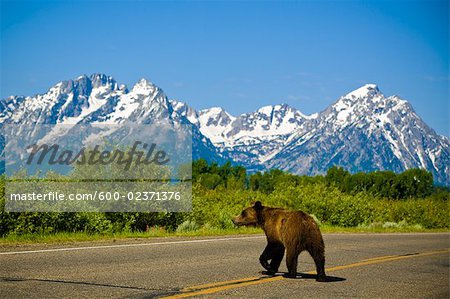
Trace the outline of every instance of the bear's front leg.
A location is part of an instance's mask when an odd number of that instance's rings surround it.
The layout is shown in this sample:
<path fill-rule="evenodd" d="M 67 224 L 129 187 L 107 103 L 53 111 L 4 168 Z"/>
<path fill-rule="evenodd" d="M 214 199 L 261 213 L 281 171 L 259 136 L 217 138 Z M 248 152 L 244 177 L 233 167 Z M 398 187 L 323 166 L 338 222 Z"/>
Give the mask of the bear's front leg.
<path fill-rule="evenodd" d="M 272 243 L 268 243 L 260 257 L 259 260 L 262 266 L 267 270 L 265 274 L 270 275 L 274 275 L 278 269 L 278 266 L 275 270 L 272 266 L 272 263 L 269 263 L 269 260 L 273 260 L 274 256 L 274 248 L 276 248 L 276 245 Z"/>
<path fill-rule="evenodd" d="M 271 258 L 270 267 L 274 272 L 274 273 L 278 272 L 278 270 L 284 256 L 285 248 L 282 244 L 274 244 L 273 248 L 272 246 Z"/>
<path fill-rule="evenodd" d="M 259 258 L 259 260 L 264 269 L 268 270 L 267 271 L 267 272 L 271 272 L 271 268 L 269 262 L 268 262 L 271 258 L 270 253 L 271 249 L 269 248 L 271 247 L 270 244 L 268 244 Z"/>
<path fill-rule="evenodd" d="M 273 243 L 269 243 L 261 255 L 259 259 L 262 266 L 267 270 L 265 274 L 270 275 L 274 275 L 278 270 L 284 255 L 285 247 L 281 244 Z M 271 261 L 269 264 L 269 260 Z"/>
<path fill-rule="evenodd" d="M 286 259 L 287 266 L 288 270 L 288 274 L 284 276 L 290 278 L 296 278 L 297 274 L 297 268 L 299 252 L 298 253 L 295 249 L 291 249 L 287 248 Z"/>

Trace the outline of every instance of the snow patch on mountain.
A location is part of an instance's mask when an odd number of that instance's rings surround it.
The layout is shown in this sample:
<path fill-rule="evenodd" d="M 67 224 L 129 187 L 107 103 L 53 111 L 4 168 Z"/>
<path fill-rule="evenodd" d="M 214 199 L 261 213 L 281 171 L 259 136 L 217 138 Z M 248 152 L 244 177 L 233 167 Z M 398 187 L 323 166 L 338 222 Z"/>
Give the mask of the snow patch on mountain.
<path fill-rule="evenodd" d="M 226 112 L 223 108 L 217 107 L 201 110 L 198 113 L 198 120 L 201 132 L 211 140 L 214 144 L 224 142 L 227 140 L 225 134 L 226 131 L 230 128 L 230 124 L 235 120 L 235 117 Z"/>

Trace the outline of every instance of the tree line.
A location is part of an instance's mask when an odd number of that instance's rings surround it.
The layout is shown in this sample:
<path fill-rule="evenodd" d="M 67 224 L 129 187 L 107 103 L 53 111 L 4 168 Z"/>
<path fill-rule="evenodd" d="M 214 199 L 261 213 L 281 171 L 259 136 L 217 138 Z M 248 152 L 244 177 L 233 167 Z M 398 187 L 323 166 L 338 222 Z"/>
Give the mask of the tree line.
<path fill-rule="evenodd" d="M 391 171 L 377 171 L 369 173 L 361 172 L 352 174 L 348 171 L 341 167 L 334 166 L 329 169 L 325 175 L 308 176 L 304 175 L 295 175 L 276 169 L 264 172 L 259 172 L 248 174 L 245 168 L 241 166 L 233 166 L 230 162 L 220 165 L 213 163 L 209 164 L 205 159 L 193 161 L 192 175 L 194 182 L 198 183 L 207 189 L 215 189 L 219 187 L 230 189 L 237 189 L 257 191 L 267 194 L 272 193 L 277 187 L 289 185 L 292 186 L 299 186 L 311 184 L 325 184 L 336 187 L 342 192 L 350 194 L 356 194 L 360 192 L 367 192 L 376 197 L 400 200 L 412 198 L 424 198 L 431 195 L 445 199 L 448 199 L 448 188 L 434 185 L 432 174 L 424 169 L 411 169 L 407 170 L 402 173 L 395 173 Z"/>

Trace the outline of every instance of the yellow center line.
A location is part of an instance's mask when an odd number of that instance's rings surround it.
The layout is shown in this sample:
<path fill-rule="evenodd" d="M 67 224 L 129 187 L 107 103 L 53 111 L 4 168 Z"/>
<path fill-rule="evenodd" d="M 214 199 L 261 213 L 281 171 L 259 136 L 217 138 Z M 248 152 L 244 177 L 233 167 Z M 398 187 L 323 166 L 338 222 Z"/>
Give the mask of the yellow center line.
<path fill-rule="evenodd" d="M 284 279 L 284 276 L 273 276 L 271 277 L 251 277 L 239 279 L 199 285 L 185 288 L 180 293 L 162 298 L 184 298 L 215 293 L 230 289 L 276 281 Z M 330 272 L 357 267 L 393 261 L 417 257 L 434 255 L 439 254 L 450 253 L 450 247 L 448 249 L 419 253 L 391 256 L 384 256 L 363 260 L 362 261 L 345 265 L 326 268 L 326 272 Z M 310 271 L 305 274 L 316 274 L 316 271 Z"/>
<path fill-rule="evenodd" d="M 327 271 L 328 272 L 357 267 L 374 264 L 381 263 L 398 260 L 406 259 L 416 257 L 433 255 L 438 254 L 449 253 L 450 249 L 446 249 L 444 250 L 432 251 L 428 252 L 411 254 L 394 256 L 390 257 L 391 256 L 386 256 L 385 258 L 381 259 L 372 259 L 354 263 L 346 265 L 329 268 L 326 269 Z"/>
<path fill-rule="evenodd" d="M 250 281 L 253 281 L 260 280 L 265 277 L 258 276 L 254 276 L 256 277 L 250 277 L 241 279 L 231 280 L 213 283 L 211 283 L 199 285 L 188 287 L 181 290 L 182 292 L 203 289 L 211 287 L 219 286 L 224 285 L 239 283 Z"/>
<path fill-rule="evenodd" d="M 243 281 L 242 283 L 238 283 L 236 282 L 230 285 L 228 284 L 223 285 L 226 282 L 222 282 L 221 281 L 220 286 L 203 289 L 193 292 L 189 292 L 177 294 L 161 298 L 184 298 L 196 296 L 201 295 L 210 294 L 230 289 L 243 287 L 244 286 L 254 285 L 263 283 L 276 281 L 284 279 L 284 277 L 282 276 L 273 276 L 275 277 L 260 278 L 259 280 L 247 281 Z"/>

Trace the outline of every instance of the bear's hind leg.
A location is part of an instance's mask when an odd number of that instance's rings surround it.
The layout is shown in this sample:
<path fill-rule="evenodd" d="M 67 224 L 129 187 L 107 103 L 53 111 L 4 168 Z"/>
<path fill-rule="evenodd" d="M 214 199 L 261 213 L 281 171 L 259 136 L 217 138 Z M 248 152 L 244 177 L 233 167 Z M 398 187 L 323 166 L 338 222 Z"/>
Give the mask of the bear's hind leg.
<path fill-rule="evenodd" d="M 325 258 L 324 253 L 323 251 L 315 252 L 311 252 L 310 250 L 310 253 L 314 260 L 316 266 L 317 276 L 317 281 L 326 281 L 325 266 Z"/>

